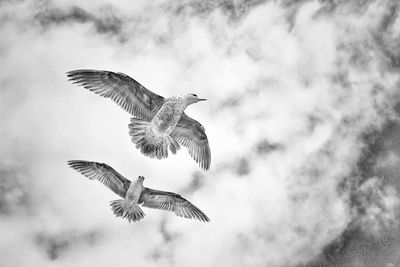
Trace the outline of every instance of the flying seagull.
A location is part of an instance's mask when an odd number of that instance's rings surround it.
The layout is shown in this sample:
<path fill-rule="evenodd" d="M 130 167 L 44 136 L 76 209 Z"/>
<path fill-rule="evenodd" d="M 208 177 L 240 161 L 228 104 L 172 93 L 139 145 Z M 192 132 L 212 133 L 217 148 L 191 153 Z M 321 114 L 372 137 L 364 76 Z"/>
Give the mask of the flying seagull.
<path fill-rule="evenodd" d="M 162 191 L 149 188 L 143 186 L 144 176 L 139 176 L 135 181 L 130 181 L 120 174 L 107 164 L 81 160 L 69 160 L 68 165 L 85 176 L 92 180 L 96 179 L 105 185 L 122 198 L 117 200 L 111 201 L 110 204 L 114 214 L 118 217 L 126 218 L 129 222 L 141 220 L 145 215 L 139 206 L 155 209 L 159 209 L 173 212 L 178 216 L 192 219 L 196 219 L 205 222 L 209 222 L 209 219 L 201 210 L 178 194 L 170 192 Z"/>
<path fill-rule="evenodd" d="M 160 159 L 168 157 L 168 148 L 174 154 L 180 149 L 180 145 L 187 147 L 191 156 L 200 166 L 204 170 L 208 170 L 211 162 L 211 155 L 208 140 L 203 126 L 197 121 L 191 118 L 184 113 L 186 107 L 197 102 L 207 100 L 199 98 L 196 94 L 189 94 L 166 98 L 154 93 L 143 86 L 138 82 L 125 74 L 108 71 L 87 69 L 69 71 L 67 74 L 70 81 L 106 98 L 110 98 L 133 116 L 129 125 L 131 140 L 142 153 L 147 156 Z"/>

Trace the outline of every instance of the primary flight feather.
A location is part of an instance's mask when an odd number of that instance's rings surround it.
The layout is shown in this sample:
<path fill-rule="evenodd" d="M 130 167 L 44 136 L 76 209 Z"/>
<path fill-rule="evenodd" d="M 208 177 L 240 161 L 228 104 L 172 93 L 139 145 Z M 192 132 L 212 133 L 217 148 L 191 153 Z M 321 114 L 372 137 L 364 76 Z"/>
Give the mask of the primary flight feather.
<path fill-rule="evenodd" d="M 197 97 L 195 94 L 188 94 L 174 97 L 166 98 L 152 92 L 130 77 L 126 74 L 100 70 L 83 69 L 67 72 L 67 75 L 71 81 L 99 95 L 113 100 L 133 116 L 129 125 L 131 140 L 142 153 L 147 156 L 160 159 L 168 157 L 168 149 L 174 154 L 180 149 L 180 145 L 187 147 L 191 156 L 199 165 L 204 170 L 208 170 L 211 163 L 211 154 L 207 136 L 204 128 L 200 123 L 183 113 L 187 106 L 205 100 Z"/>
<path fill-rule="evenodd" d="M 122 198 L 110 202 L 111 207 L 115 215 L 118 217 L 126 218 L 129 222 L 141 220 L 145 215 L 139 206 L 140 204 L 144 207 L 169 211 L 173 212 L 178 216 L 186 218 L 195 219 L 205 222 L 209 222 L 209 218 L 198 208 L 180 195 L 175 193 L 157 190 L 149 188 L 143 186 L 144 177 L 140 176 L 134 181 L 129 180 L 120 174 L 107 164 L 81 160 L 69 160 L 68 165 L 90 179 L 94 180 L 98 180 L 105 185 Z"/>

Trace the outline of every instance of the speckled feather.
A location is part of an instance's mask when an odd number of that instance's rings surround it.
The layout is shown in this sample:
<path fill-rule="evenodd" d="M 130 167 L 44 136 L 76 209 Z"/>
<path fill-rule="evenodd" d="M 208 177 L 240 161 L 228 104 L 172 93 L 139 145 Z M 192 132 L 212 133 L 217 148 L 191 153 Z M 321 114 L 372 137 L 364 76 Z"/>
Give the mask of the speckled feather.
<path fill-rule="evenodd" d="M 181 107 L 183 103 L 179 97 L 165 98 L 152 92 L 126 74 L 107 71 L 86 69 L 67 72 L 67 76 L 75 83 L 93 92 L 106 98 L 110 98 L 135 117 L 131 119 L 129 127 L 132 141 L 143 154 L 150 157 L 164 158 L 168 157 L 168 148 L 174 155 L 178 149 L 180 144 L 188 148 L 189 153 L 202 169 L 206 170 L 209 169 L 211 162 L 211 155 L 207 137 L 204 128 L 200 123 L 186 115 L 183 111 L 187 106 Z M 151 131 L 144 132 L 149 127 Z"/>
<path fill-rule="evenodd" d="M 81 160 L 72 160 L 67 162 L 69 166 L 90 179 L 97 179 L 109 188 L 115 193 L 124 198 L 124 199 L 115 200 L 110 203 L 114 214 L 118 217 L 126 218 L 129 222 L 141 220 L 145 215 L 139 207 L 141 205 L 148 208 L 157 209 L 174 212 L 178 216 L 186 218 L 195 219 L 206 222 L 210 221 L 208 217 L 197 207 L 178 194 L 171 192 L 162 191 L 149 188 L 143 186 L 144 177 L 140 176 L 134 181 L 130 181 L 120 174 L 107 164 Z"/>

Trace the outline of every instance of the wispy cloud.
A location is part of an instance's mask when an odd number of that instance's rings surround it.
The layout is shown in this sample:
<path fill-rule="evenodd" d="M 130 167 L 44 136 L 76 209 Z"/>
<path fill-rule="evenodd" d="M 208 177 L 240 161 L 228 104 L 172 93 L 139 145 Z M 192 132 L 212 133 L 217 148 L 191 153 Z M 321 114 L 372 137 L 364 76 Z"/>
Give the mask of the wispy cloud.
<path fill-rule="evenodd" d="M 80 266 L 94 265 L 183 266 L 283 266 L 375 264 L 370 258 L 357 256 L 363 244 L 387 239 L 397 226 L 399 204 L 396 168 L 400 152 L 400 145 L 396 140 L 399 76 L 398 34 L 400 30 L 397 1 L 360 1 L 235 1 L 133 2 L 100 0 L 96 1 L 4 1 L 0 3 L 1 54 L 0 93 L 1 148 L 0 155 L 0 232 L 11 242 L 1 247 L 0 261 L 14 266 L 26 264 L 45 266 L 56 264 Z M 209 172 L 200 172 L 184 150 L 162 162 L 141 157 L 130 142 L 128 132 L 129 116 L 113 103 L 66 82 L 65 72 L 77 68 L 96 68 L 123 72 L 133 77 L 152 90 L 164 96 L 193 92 L 210 100 L 206 103 L 189 108 L 187 112 L 205 125 L 212 149 L 212 165 Z M 212 223 L 205 225 L 181 219 L 169 214 L 145 210 L 145 221 L 131 225 L 114 217 L 106 204 L 117 197 L 101 185 L 85 180 L 65 166 L 68 159 L 85 159 L 106 162 L 131 179 L 144 174 L 148 186 L 182 193 L 209 215 Z M 379 263 L 393 263 L 398 255 L 396 241 L 385 247 L 387 254 L 379 257 Z M 22 246 L 26 252 L 22 259 L 17 252 Z"/>

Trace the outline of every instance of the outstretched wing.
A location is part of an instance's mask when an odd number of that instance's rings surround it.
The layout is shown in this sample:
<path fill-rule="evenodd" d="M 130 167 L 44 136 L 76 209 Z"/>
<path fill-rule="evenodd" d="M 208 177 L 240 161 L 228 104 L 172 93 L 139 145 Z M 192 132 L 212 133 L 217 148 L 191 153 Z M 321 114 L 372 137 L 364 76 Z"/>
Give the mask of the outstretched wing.
<path fill-rule="evenodd" d="M 68 165 L 85 176 L 92 180 L 96 179 L 98 180 L 109 188 L 115 193 L 124 198 L 129 187 L 131 182 L 120 174 L 107 164 L 95 162 L 79 160 L 68 160 Z"/>
<path fill-rule="evenodd" d="M 131 114 L 136 117 L 149 121 L 152 119 L 158 110 L 163 105 L 164 98 L 152 92 L 127 75 L 122 73 L 116 73 L 109 71 L 86 69 L 76 70 L 67 72 L 67 75 L 71 81 L 103 97 L 110 98 Z"/>
<path fill-rule="evenodd" d="M 211 154 L 209 146 L 208 139 L 203 126 L 197 121 L 191 118 L 184 113 L 183 113 L 178 123 L 172 132 L 171 135 L 177 142 L 184 146 L 188 148 L 189 152 L 192 157 L 200 166 L 204 170 L 208 170 L 210 166 L 211 162 Z"/>
<path fill-rule="evenodd" d="M 159 209 L 168 211 L 172 211 L 178 216 L 188 218 L 194 218 L 205 222 L 209 222 L 209 218 L 198 208 L 194 205 L 179 195 L 171 192 L 156 190 L 145 187 L 140 196 L 139 203 L 143 202 L 143 206 L 148 208 Z"/>

